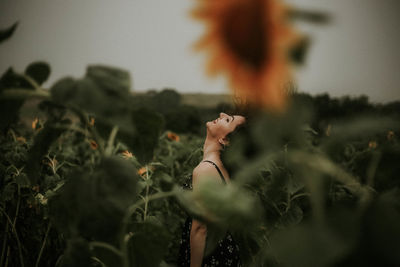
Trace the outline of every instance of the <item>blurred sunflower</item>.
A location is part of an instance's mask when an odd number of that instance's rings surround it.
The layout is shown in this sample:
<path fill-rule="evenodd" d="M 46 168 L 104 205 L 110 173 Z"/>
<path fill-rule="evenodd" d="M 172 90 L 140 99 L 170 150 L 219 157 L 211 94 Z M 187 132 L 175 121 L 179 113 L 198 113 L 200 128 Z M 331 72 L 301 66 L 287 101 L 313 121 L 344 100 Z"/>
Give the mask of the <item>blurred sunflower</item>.
<path fill-rule="evenodd" d="M 179 135 L 176 134 L 172 132 L 168 132 L 167 134 L 167 138 L 171 140 L 172 141 L 174 141 L 179 142 L 180 140 L 180 139 Z"/>
<path fill-rule="evenodd" d="M 21 136 L 17 137 L 16 136 L 16 141 L 20 142 L 18 143 L 26 144 L 27 143 L 26 138 L 25 138 Z"/>
<path fill-rule="evenodd" d="M 126 150 L 121 153 L 124 158 L 128 159 L 129 158 L 133 158 L 133 154 L 127 150 Z"/>
<path fill-rule="evenodd" d="M 95 118 L 93 117 L 91 117 L 89 121 L 89 125 L 92 126 L 94 126 L 95 122 Z"/>
<path fill-rule="evenodd" d="M 282 110 L 285 106 L 285 90 L 291 79 L 290 51 L 302 38 L 290 27 L 288 18 L 290 9 L 279 0 L 197 0 L 198 4 L 192 13 L 194 18 L 206 21 L 206 34 L 195 45 L 195 50 L 206 50 L 210 54 L 207 66 L 207 73 L 212 76 L 221 73 L 227 74 L 231 89 L 233 89 L 235 97 L 239 97 L 256 105 L 276 110 Z"/>
<path fill-rule="evenodd" d="M 378 145 L 376 141 L 370 141 L 368 145 L 368 146 L 370 149 L 374 149 L 377 148 L 377 144 Z"/>
<path fill-rule="evenodd" d="M 146 174 L 147 170 L 146 171 L 146 167 L 142 167 L 136 172 L 141 176 L 145 174 Z"/>
<path fill-rule="evenodd" d="M 387 134 L 387 140 L 389 140 L 390 141 L 394 139 L 395 135 L 394 131 L 390 130 L 389 130 Z"/>
<path fill-rule="evenodd" d="M 98 147 L 98 143 L 97 145 L 96 141 L 92 140 L 89 140 L 89 142 L 91 149 L 96 150 Z"/>
<path fill-rule="evenodd" d="M 31 125 L 33 130 L 36 130 L 37 126 L 39 122 L 39 120 L 40 119 L 36 118 L 32 121 L 32 125 Z"/>

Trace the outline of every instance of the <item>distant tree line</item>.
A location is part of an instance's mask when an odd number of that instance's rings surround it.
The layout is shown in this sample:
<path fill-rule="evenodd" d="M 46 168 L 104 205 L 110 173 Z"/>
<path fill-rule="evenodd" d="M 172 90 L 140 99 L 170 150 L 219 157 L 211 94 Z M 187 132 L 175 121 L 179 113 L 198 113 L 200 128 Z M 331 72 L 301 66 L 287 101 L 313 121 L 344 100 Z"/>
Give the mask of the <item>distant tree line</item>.
<path fill-rule="evenodd" d="M 200 135 L 205 135 L 205 130 L 204 123 L 215 118 L 221 112 L 234 112 L 235 108 L 233 103 L 221 103 L 214 107 L 196 107 L 182 103 L 182 95 L 173 89 L 168 88 L 159 92 L 152 90 L 144 94 L 135 95 L 131 101 L 134 106 L 141 106 L 149 108 L 162 114 L 165 119 L 165 128 L 178 133 L 190 133 Z M 363 95 L 355 97 L 345 96 L 339 98 L 331 97 L 327 93 L 313 96 L 307 93 L 294 93 L 292 97 L 293 104 L 302 106 L 310 110 L 313 115 L 312 120 L 311 127 L 318 132 L 324 131 L 331 121 L 355 118 L 362 116 L 383 116 L 400 117 L 400 101 L 396 101 L 384 104 L 374 104 L 370 102 L 367 96 Z"/>

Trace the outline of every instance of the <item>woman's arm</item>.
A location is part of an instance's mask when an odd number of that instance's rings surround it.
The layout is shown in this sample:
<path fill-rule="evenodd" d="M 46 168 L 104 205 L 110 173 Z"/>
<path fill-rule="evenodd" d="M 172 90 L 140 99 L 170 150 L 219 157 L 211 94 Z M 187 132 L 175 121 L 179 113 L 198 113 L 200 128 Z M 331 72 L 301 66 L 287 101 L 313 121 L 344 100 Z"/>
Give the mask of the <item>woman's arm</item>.
<path fill-rule="evenodd" d="M 190 235 L 190 253 L 191 257 L 190 262 L 190 267 L 201 267 L 202 261 L 203 259 L 206 240 L 207 233 L 207 229 L 206 225 L 202 223 L 197 220 L 193 219 L 192 221 L 192 225 Z"/>
<path fill-rule="evenodd" d="M 197 220 L 193 219 L 190 234 L 190 267 L 201 267 L 202 262 L 204 254 L 205 245 L 207 233 L 207 228 L 205 224 Z M 201 174 L 203 174 L 205 166 L 203 166 L 200 164 L 193 170 L 192 181 L 193 190 L 196 190 Z"/>
<path fill-rule="evenodd" d="M 207 229 L 207 225 L 197 220 L 193 219 L 192 224 L 190 235 L 190 253 L 191 251 L 190 267 L 201 267 L 202 262 L 204 255 L 205 246 L 206 246 Z M 196 190 L 199 180 L 201 176 L 205 176 L 214 177 L 219 180 L 218 174 L 214 167 L 207 163 L 205 164 L 200 164 L 194 169 L 192 178 L 192 182 L 193 190 Z"/>

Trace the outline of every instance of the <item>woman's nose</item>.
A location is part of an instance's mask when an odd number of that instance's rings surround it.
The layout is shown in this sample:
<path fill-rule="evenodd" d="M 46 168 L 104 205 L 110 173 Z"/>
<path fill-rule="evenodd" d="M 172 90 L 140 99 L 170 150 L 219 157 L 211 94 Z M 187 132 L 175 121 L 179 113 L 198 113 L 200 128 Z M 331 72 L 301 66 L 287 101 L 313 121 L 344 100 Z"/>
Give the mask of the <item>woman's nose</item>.
<path fill-rule="evenodd" d="M 220 117 L 225 116 L 226 116 L 228 115 L 222 112 L 220 113 Z"/>

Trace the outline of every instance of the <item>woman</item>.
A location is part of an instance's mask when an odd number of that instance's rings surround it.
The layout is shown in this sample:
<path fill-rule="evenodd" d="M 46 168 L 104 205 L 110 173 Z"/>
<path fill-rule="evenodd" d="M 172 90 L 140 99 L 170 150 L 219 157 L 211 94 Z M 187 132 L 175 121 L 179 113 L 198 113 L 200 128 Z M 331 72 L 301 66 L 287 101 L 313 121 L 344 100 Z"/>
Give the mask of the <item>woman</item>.
<path fill-rule="evenodd" d="M 224 239 L 219 241 L 215 249 L 208 256 L 204 257 L 207 233 L 207 226 L 203 223 L 195 219 L 187 218 L 182 236 L 180 253 L 179 258 L 179 266 L 191 267 L 210 266 L 240 266 L 239 249 L 229 232 Z M 224 113 L 220 113 L 220 117 L 215 120 L 206 123 L 207 133 L 203 148 L 203 160 L 194 168 L 192 176 L 192 187 L 194 191 L 201 177 L 209 176 L 214 177 L 223 183 L 229 183 L 230 179 L 229 175 L 222 163 L 220 153 L 229 143 L 228 135 L 236 130 L 238 126 L 242 126 L 246 121 L 245 117 L 240 115 L 229 115 Z"/>

